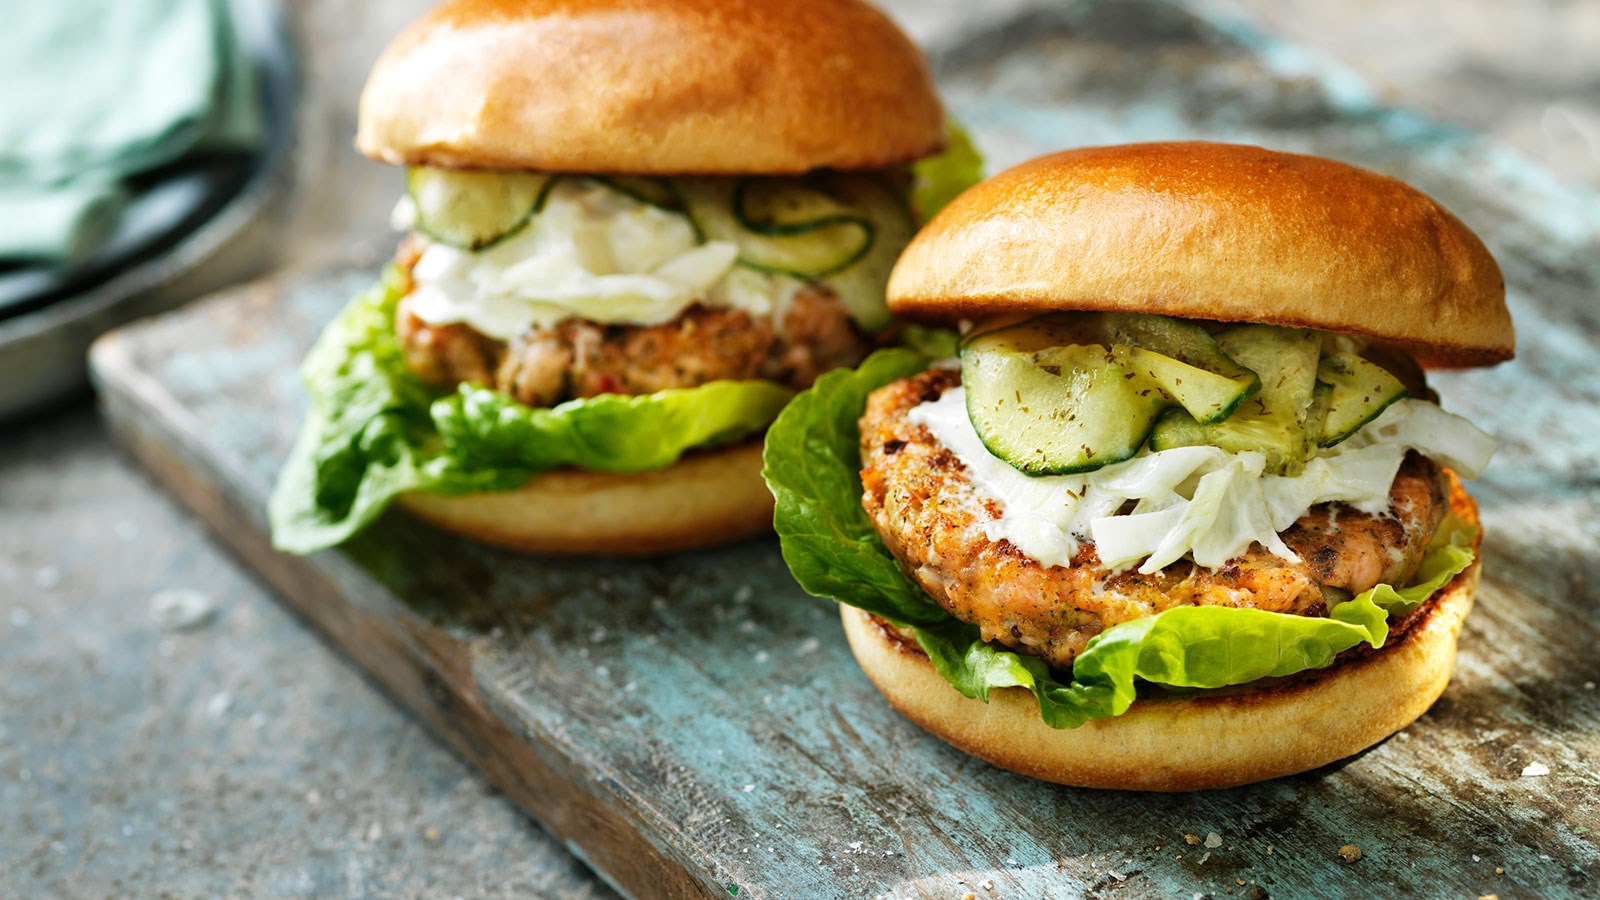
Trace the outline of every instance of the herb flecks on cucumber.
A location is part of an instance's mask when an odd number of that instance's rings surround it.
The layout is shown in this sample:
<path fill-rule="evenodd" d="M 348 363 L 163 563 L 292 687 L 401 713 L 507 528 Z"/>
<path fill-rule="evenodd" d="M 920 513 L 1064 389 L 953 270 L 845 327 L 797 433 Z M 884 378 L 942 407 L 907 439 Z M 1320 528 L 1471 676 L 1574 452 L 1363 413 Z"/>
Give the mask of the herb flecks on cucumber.
<path fill-rule="evenodd" d="M 1308 427 L 1317 380 L 1316 375 L 1321 349 L 1321 336 L 1315 331 L 1251 324 L 1215 334 L 1217 344 L 1233 359 L 1261 376 L 1261 390 L 1224 421 L 1204 425 L 1178 411 L 1164 414 L 1151 438 L 1152 449 L 1160 450 L 1199 444 L 1214 446 L 1229 452 L 1256 451 L 1266 456 L 1266 470 L 1277 474 L 1296 475 L 1316 451 L 1316 431 Z"/>
<path fill-rule="evenodd" d="M 1055 314 L 982 326 L 961 341 L 961 360 L 969 415 L 985 447 L 1023 472 L 1038 475 L 1086 472 L 1130 458 L 1148 444 L 1154 451 L 1205 444 L 1233 452 L 1261 452 L 1271 473 L 1295 476 L 1316 453 L 1345 439 L 1407 393 L 1404 385 L 1383 367 L 1350 351 L 1323 353 L 1323 335 L 1314 331 L 1262 325 L 1238 326 L 1210 335 L 1196 324 L 1159 316 L 1121 313 Z"/>
<path fill-rule="evenodd" d="M 1329 448 L 1343 441 L 1379 415 L 1392 404 L 1407 395 L 1408 391 L 1398 378 L 1378 365 L 1353 353 L 1338 353 L 1323 356 L 1318 366 L 1317 381 L 1329 388 L 1327 413 L 1317 441 L 1320 447 Z"/>
<path fill-rule="evenodd" d="M 1088 472 L 1132 457 L 1146 444 L 1158 415 L 1172 406 L 1212 421 L 1222 419 L 1260 388 L 1256 374 L 1228 357 L 1200 326 L 1155 315 L 1083 313 L 1046 315 L 1012 326 L 980 331 L 964 340 L 960 353 L 969 415 L 986 448 L 1022 471 L 1037 475 Z"/>

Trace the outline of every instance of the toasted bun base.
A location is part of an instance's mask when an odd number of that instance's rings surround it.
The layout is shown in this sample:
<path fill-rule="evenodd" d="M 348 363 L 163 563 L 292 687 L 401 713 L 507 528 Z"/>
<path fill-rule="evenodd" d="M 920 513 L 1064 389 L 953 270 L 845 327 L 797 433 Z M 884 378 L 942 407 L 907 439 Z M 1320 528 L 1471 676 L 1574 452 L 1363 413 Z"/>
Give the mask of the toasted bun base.
<path fill-rule="evenodd" d="M 788 174 L 819 168 L 862 169 L 901 163 L 935 152 L 944 145 L 943 113 L 921 53 L 889 19 L 864 0 L 449 0 L 404 31 L 379 58 L 360 100 L 357 148 L 369 156 L 396 164 L 628 174 Z"/>
<path fill-rule="evenodd" d="M 988 704 L 962 696 L 939 675 L 922 651 L 886 623 L 859 610 L 841 605 L 845 633 L 859 664 L 893 706 L 912 721 L 957 748 L 1008 770 L 1071 786 L 1168 792 L 1230 787 L 1307 771 L 1358 753 L 1406 727 L 1428 709 L 1443 692 L 1453 669 L 1458 633 L 1472 604 L 1481 569 L 1476 561 L 1438 594 L 1397 644 L 1318 670 L 1257 686 L 1205 692 L 1185 698 L 1140 699 L 1121 716 L 1087 722 L 1076 729 L 1054 729 L 1042 723 L 1034 696 L 1022 687 L 992 690 Z M 1465 504 L 1476 522 L 1475 507 L 1467 497 Z"/>
<path fill-rule="evenodd" d="M 570 470 L 547 472 L 513 491 L 452 496 L 415 492 L 400 496 L 399 505 L 430 524 L 490 545 L 520 552 L 609 556 L 640 556 L 718 545 L 770 530 L 774 502 L 761 477 L 761 442 L 757 440 L 718 450 L 689 455 L 667 469 L 630 475 Z"/>
<path fill-rule="evenodd" d="M 1182 318 L 1286 325 L 1357 334 L 1400 345 L 1426 365 L 1477 365 L 1510 358 L 1515 343 L 1500 270 L 1478 237 L 1439 203 L 1398 180 L 1340 162 L 1240 145 L 1180 142 L 1090 148 L 1053 154 L 1021 164 L 969 189 L 935 216 L 911 242 L 893 271 L 887 293 L 891 312 L 938 321 L 1060 310 L 1105 310 L 1163 314 Z"/>

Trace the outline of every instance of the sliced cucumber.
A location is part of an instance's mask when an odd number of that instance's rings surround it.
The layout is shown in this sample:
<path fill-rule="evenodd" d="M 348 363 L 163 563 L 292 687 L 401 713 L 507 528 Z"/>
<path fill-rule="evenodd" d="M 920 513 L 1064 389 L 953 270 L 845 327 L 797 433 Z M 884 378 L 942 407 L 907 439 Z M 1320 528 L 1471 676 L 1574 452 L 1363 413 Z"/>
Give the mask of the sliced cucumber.
<path fill-rule="evenodd" d="M 817 173 L 799 178 L 749 178 L 745 179 L 683 178 L 675 182 L 698 229 L 705 239 L 731 241 L 739 247 L 739 263 L 749 269 L 825 283 L 838 294 L 855 320 L 864 330 L 877 330 L 891 321 L 883 301 L 889 270 L 915 230 L 908 211 L 891 184 L 879 176 L 837 173 Z"/>
<path fill-rule="evenodd" d="M 858 223 L 861 218 L 850 206 L 847 199 L 836 196 L 839 177 L 827 178 L 820 174 L 801 178 L 746 178 L 736 181 L 732 209 L 741 226 L 754 233 L 769 235 L 803 234 L 841 222 Z"/>
<path fill-rule="evenodd" d="M 690 215 L 707 239 L 730 241 L 739 247 L 739 263 L 750 269 L 806 279 L 819 278 L 841 270 L 862 257 L 873 241 L 873 227 L 864 218 L 831 212 L 808 220 L 752 218 L 746 213 L 773 213 L 777 197 L 788 191 L 798 195 L 807 190 L 798 179 L 731 179 L 693 178 L 679 181 Z M 823 198 L 802 196 L 783 208 L 791 213 L 820 208 Z M 743 211 L 753 181 L 758 183 L 753 193 L 761 195 L 759 207 Z M 763 186 L 758 182 L 780 182 Z"/>
<path fill-rule="evenodd" d="M 1259 387 L 1255 374 L 1227 357 L 1204 330 L 1189 323 L 1146 314 L 1050 314 L 1003 327 L 988 327 L 965 338 L 960 349 L 969 415 L 985 447 L 1014 466 L 1033 475 L 1090 471 L 1128 458 L 1140 451 L 1160 411 L 1177 403 L 1211 419 L 1226 415 Z"/>
<path fill-rule="evenodd" d="M 896 183 L 894 172 L 878 175 L 839 176 L 840 190 L 874 227 L 873 241 L 865 253 L 852 264 L 823 279 L 823 283 L 836 293 L 861 328 L 867 331 L 877 331 L 892 322 L 885 303 L 886 290 L 891 270 L 916 231 L 916 225 L 901 186 Z"/>
<path fill-rule="evenodd" d="M 1169 402 L 1154 385 L 1132 385 L 1124 365 L 1107 347 L 1096 345 L 1050 346 L 1027 351 L 1004 345 L 1004 334 L 994 333 L 971 342 L 960 353 L 968 414 L 980 439 L 990 451 L 1019 470 L 1032 475 L 1065 474 L 1090 471 L 1133 457 L 1145 443 L 1153 420 Z"/>
<path fill-rule="evenodd" d="M 1188 322 L 1157 315 L 1126 313 L 1060 313 L 1036 317 L 1020 328 L 1009 330 L 1004 342 L 1014 348 L 1032 350 L 1049 346 L 1094 345 L 1111 348 L 1128 370 L 1151 382 L 1200 422 L 1222 421 L 1260 387 L 1256 373 L 1229 358 L 1203 328 Z M 990 326 L 968 335 L 967 341 L 1000 329 Z"/>
<path fill-rule="evenodd" d="M 1325 431 L 1333 390 L 1330 385 L 1319 380 L 1314 387 L 1312 398 L 1307 414 L 1307 432 L 1311 435 L 1322 435 Z"/>
<path fill-rule="evenodd" d="M 862 329 L 874 331 L 890 323 L 884 300 L 889 271 L 915 230 L 904 196 L 887 174 L 814 173 L 803 177 L 699 178 L 655 178 L 631 176 L 558 176 L 530 173 L 413 168 L 408 174 L 408 191 L 417 210 L 417 230 L 435 241 L 468 250 L 485 250 L 519 231 L 542 209 L 553 187 L 564 177 L 587 177 L 637 202 L 687 216 L 700 241 L 729 241 L 739 247 L 739 263 L 749 269 L 824 283 L 833 288 Z"/>
<path fill-rule="evenodd" d="M 475 251 L 485 249 L 520 231 L 542 206 L 557 178 L 551 175 L 531 173 L 453 170 L 415 166 L 407 172 L 407 190 L 417 210 L 416 229 L 433 240 L 459 248 Z"/>
<path fill-rule="evenodd" d="M 670 180 L 663 178 L 628 176 L 591 176 L 593 180 L 614 190 L 638 202 L 670 212 L 684 212 L 684 201 Z"/>
<path fill-rule="evenodd" d="M 1344 352 L 1322 356 L 1317 371 L 1317 380 L 1329 387 L 1326 418 L 1319 432 L 1319 447 L 1331 447 L 1343 441 L 1408 393 L 1401 381 L 1382 367 L 1353 353 Z"/>
<path fill-rule="evenodd" d="M 1243 402 L 1232 415 L 1220 422 L 1201 424 L 1185 411 L 1175 409 L 1164 414 L 1151 435 L 1151 448 L 1159 450 L 1203 444 L 1215 446 L 1230 452 L 1255 451 L 1265 454 L 1267 470 L 1279 474 L 1296 475 L 1315 451 L 1314 432 L 1308 427 L 1315 391 L 1321 337 L 1314 331 L 1256 325 L 1234 328 L 1214 336 L 1219 347 L 1232 359 L 1260 375 L 1260 390 Z"/>
<path fill-rule="evenodd" d="M 1259 390 L 1259 381 L 1254 372 L 1241 368 L 1237 375 L 1224 375 L 1187 363 L 1168 355 L 1139 347 L 1124 348 L 1120 346 L 1116 349 L 1130 370 L 1150 379 L 1197 421 L 1204 423 L 1218 422 L 1228 417 L 1248 398 Z"/>

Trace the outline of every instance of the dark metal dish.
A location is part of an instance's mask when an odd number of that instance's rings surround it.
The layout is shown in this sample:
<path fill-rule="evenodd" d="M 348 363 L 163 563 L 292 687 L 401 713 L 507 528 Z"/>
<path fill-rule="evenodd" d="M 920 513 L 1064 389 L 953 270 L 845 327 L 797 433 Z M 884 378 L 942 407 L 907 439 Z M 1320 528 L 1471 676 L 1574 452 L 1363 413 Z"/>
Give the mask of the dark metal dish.
<path fill-rule="evenodd" d="M 261 224 L 281 191 L 297 91 L 296 65 L 277 0 L 250 0 L 237 6 L 239 39 L 252 58 L 268 136 L 253 155 L 220 156 L 192 161 L 139 176 L 130 186 L 135 195 L 114 236 L 89 258 L 69 267 L 19 266 L 0 269 L 0 421 L 41 407 L 85 386 L 88 343 L 106 330 L 138 317 L 166 310 L 207 291 L 258 272 L 269 252 Z"/>

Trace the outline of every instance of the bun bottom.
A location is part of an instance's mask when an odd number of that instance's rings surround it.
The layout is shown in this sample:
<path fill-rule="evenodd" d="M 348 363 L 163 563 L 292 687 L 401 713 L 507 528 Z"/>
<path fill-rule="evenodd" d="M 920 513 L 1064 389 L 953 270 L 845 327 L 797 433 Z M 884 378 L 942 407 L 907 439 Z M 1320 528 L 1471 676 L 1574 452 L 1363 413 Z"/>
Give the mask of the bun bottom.
<path fill-rule="evenodd" d="M 689 455 L 665 469 L 632 475 L 565 469 L 540 474 L 516 490 L 450 496 L 423 492 L 404 493 L 398 504 L 414 516 L 434 526 L 486 544 L 518 552 L 602 556 L 642 556 L 718 545 L 771 530 L 774 501 L 762 478 L 761 440 Z"/>
<path fill-rule="evenodd" d="M 1078 787 L 1173 792 L 1237 786 L 1311 770 L 1358 753 L 1410 725 L 1440 697 L 1452 674 L 1459 631 L 1472 605 L 1481 570 L 1477 560 L 1438 593 L 1396 644 L 1342 661 L 1331 667 L 1272 681 L 1188 696 L 1139 699 L 1121 716 L 1090 721 L 1075 729 L 1053 729 L 1042 722 L 1034 696 L 1023 687 L 992 690 L 988 704 L 962 696 L 939 675 L 921 649 L 885 621 L 845 605 L 840 610 L 851 649 L 868 677 L 900 713 L 952 746 L 1000 767 L 1040 779 Z M 1457 514 L 1476 523 L 1476 507 L 1458 487 L 1451 502 Z"/>

